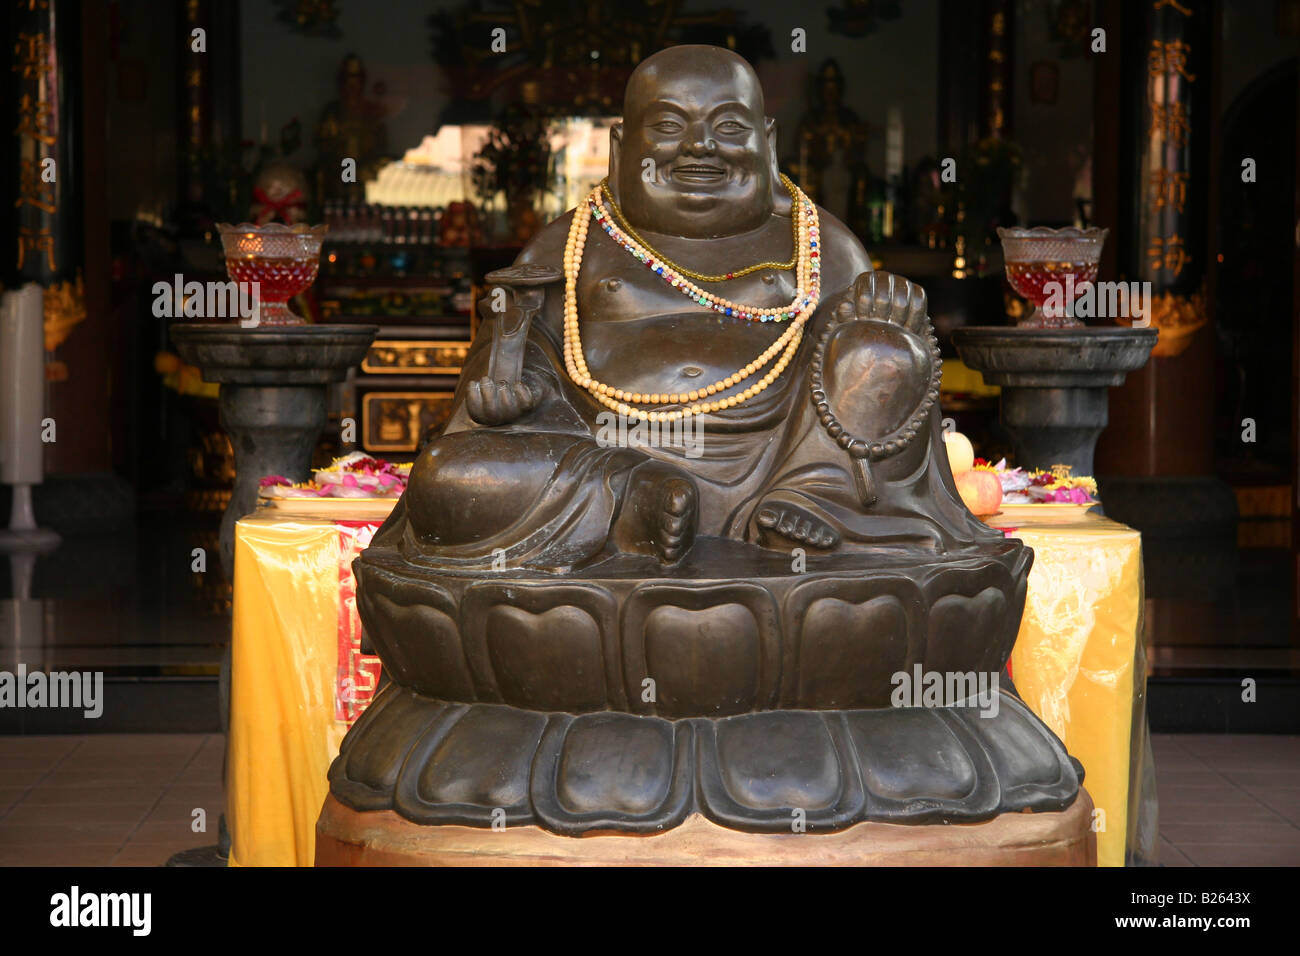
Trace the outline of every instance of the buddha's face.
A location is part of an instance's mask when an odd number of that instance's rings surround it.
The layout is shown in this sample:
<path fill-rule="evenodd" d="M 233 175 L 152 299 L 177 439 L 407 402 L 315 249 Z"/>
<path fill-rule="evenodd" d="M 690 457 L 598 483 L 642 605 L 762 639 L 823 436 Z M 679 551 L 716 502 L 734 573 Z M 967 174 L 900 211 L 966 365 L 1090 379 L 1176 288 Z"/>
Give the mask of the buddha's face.
<path fill-rule="evenodd" d="M 622 124 L 612 131 L 611 182 L 627 219 L 636 227 L 667 234 L 704 238 L 737 234 L 761 226 L 773 212 L 774 124 L 764 117 L 762 93 L 755 75 L 746 62 L 725 50 L 708 47 L 675 47 L 651 57 L 638 68 L 629 81 Z"/>

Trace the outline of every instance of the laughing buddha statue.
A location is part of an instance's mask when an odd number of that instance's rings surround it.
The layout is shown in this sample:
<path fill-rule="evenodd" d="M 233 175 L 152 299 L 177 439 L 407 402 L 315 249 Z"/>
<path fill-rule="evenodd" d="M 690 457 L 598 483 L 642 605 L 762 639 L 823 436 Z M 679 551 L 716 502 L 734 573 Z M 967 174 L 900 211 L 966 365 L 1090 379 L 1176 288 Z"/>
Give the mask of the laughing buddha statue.
<path fill-rule="evenodd" d="M 857 238 L 777 171 L 776 131 L 753 68 L 723 48 L 682 45 L 649 56 L 632 74 L 611 143 L 608 179 L 527 245 L 515 266 L 489 278 L 481 330 L 468 357 L 448 427 L 422 450 L 403 498 L 355 565 L 363 626 L 389 682 L 349 734 L 330 772 L 332 800 L 352 811 L 388 811 L 424 827 L 528 827 L 565 835 L 668 832 L 693 816 L 736 832 L 789 832 L 794 817 L 812 834 L 839 831 L 865 821 L 922 824 L 984 821 L 1010 811 L 1064 811 L 1080 793 L 1081 768 L 1008 686 L 1004 670 L 1019 627 L 1032 551 L 976 520 L 960 502 L 944 453 L 937 402 L 940 360 L 920 286 L 873 269 Z M 899 707 L 899 682 L 930 673 L 1002 677 L 992 701 L 967 696 Z M 612 436 L 659 435 L 660 441 L 610 440 Z"/>

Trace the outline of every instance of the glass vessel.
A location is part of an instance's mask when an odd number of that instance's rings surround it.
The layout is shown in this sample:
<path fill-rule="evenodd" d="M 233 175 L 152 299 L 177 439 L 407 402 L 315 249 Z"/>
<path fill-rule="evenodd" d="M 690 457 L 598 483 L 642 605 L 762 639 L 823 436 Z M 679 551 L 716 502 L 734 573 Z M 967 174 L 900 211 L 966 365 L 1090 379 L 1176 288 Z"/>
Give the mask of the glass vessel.
<path fill-rule="evenodd" d="M 260 226 L 249 223 L 234 224 L 218 224 L 223 246 L 228 274 L 237 283 L 258 282 L 259 326 L 281 327 L 307 324 L 307 320 L 292 312 L 286 305 L 290 299 L 310 286 L 318 273 L 321 245 L 329 226 L 286 225 L 275 222 Z"/>
<path fill-rule="evenodd" d="M 1006 271 L 1011 287 L 1032 305 L 1033 309 L 1016 324 L 1019 328 L 1076 328 L 1084 326 L 1073 314 L 1072 303 L 1096 280 L 1100 255 L 1108 230 L 1104 228 L 997 228 L 1003 247 Z"/>

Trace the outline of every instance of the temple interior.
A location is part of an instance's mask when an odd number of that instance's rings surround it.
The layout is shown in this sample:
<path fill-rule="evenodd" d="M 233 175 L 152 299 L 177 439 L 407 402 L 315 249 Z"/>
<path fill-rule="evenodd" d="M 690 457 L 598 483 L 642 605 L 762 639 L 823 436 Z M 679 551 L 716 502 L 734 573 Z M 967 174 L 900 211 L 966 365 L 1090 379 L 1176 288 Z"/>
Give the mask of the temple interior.
<path fill-rule="evenodd" d="M 479 369 L 493 288 L 552 221 L 586 205 L 611 167 L 611 134 L 633 69 L 659 50 L 690 43 L 722 47 L 749 61 L 760 83 L 782 174 L 864 248 L 872 268 L 922 287 L 942 366 L 933 422 L 968 438 L 974 470 L 1065 491 L 1050 502 L 1081 502 L 1130 536 L 1112 564 L 1106 544 L 1054 543 L 1005 510 L 998 533 L 1023 534 L 1038 555 L 1017 650 L 1008 652 L 1016 688 L 1032 706 L 1041 681 L 1056 709 L 1032 708 L 1080 756 L 1077 734 L 1101 734 L 1102 706 L 1050 690 L 1073 679 L 1035 673 L 1027 630 L 1056 649 L 1115 632 L 1124 691 L 1123 754 L 1083 744 L 1086 787 L 1123 777 L 1129 840 L 1098 850 L 1102 864 L 1203 866 L 1300 864 L 1300 3 L 1297 0 L 833 0 L 797 11 L 777 0 L 218 0 L 9 3 L 1 27 L 0 518 L 12 514 L 13 535 L 43 532 L 36 545 L 0 543 L 0 673 L 96 675 L 99 715 L 85 708 L 8 702 L 0 685 L 0 864 L 159 865 L 212 844 L 253 864 L 275 814 L 258 815 L 232 783 L 259 766 L 250 731 L 236 752 L 231 728 L 324 660 L 332 698 L 318 730 L 283 727 L 329 755 L 383 684 L 361 590 L 380 587 L 351 565 L 393 507 L 347 512 L 338 522 L 277 520 L 275 492 L 361 459 L 367 482 L 416 488 L 422 451 L 463 425 L 466 368 Z M 362 344 L 295 380 L 302 394 L 215 367 L 173 329 L 235 320 L 233 243 L 269 223 L 327 226 L 308 277 L 260 271 L 263 317 L 273 290 L 283 320 Z M 1103 290 L 1068 304 L 1074 327 L 1154 330 L 1140 356 L 1119 371 L 1082 339 L 1059 346 L 1050 371 L 1008 372 L 997 342 L 1050 308 L 1024 270 L 1055 267 L 1055 253 L 1021 255 L 1003 230 L 1107 230 L 1080 282 Z M 290 440 L 222 395 L 265 391 L 266 406 L 311 458 L 302 474 L 252 473 Z M 440 506 L 413 492 L 400 503 L 404 547 Z M 502 700 L 550 700 L 493 657 Z M 864 569 L 879 541 L 833 521 L 799 541 L 862 540 Z M 89 794 L 76 815 L 47 795 L 62 784 Z M 297 425 L 307 391 L 323 396 L 323 417 Z M 281 641 L 297 668 L 244 649 Z M 210 826 L 196 833 L 182 807 L 207 806 Z M 22 331 L 33 283 L 40 334 Z M 656 543 L 666 563 L 691 541 Z M 766 544 L 784 520 L 750 526 Z"/>

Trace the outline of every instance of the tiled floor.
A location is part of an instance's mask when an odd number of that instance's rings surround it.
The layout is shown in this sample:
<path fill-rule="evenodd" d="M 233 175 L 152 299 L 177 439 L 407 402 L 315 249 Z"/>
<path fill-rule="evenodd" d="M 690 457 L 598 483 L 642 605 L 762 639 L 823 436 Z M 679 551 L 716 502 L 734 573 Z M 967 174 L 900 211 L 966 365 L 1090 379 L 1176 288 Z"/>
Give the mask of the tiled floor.
<path fill-rule="evenodd" d="M 1154 735 L 1153 742 L 1157 774 L 1160 832 L 1158 860 L 1164 866 L 1300 866 L 1300 736 L 1192 735 Z"/>
<path fill-rule="evenodd" d="M 221 771 L 223 740 L 220 735 L 95 735 L 91 736 L 0 737 L 0 865 L 160 865 L 179 850 L 216 843 L 217 818 L 222 808 Z M 1265 866 L 1300 865 L 1300 737 L 1262 736 L 1158 735 L 1153 738 L 1159 799 L 1159 863 L 1168 866 L 1227 865 Z M 194 809 L 206 811 L 207 833 L 193 832 Z"/>
<path fill-rule="evenodd" d="M 108 735 L 28 737 L 0 736 L 0 865 L 161 865 L 176 851 L 215 843 L 219 816 L 223 807 L 222 784 L 223 737 L 219 735 Z M 194 832 L 196 808 L 204 811 L 207 832 Z"/>

